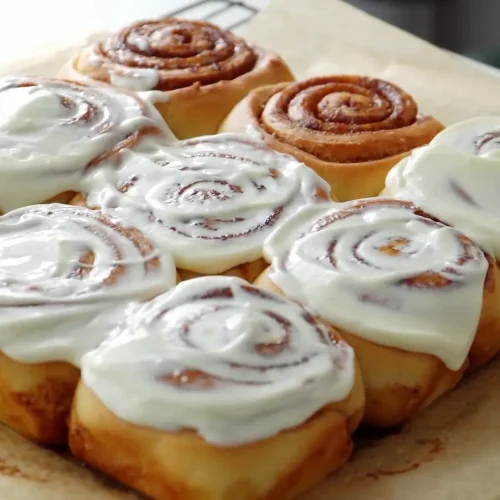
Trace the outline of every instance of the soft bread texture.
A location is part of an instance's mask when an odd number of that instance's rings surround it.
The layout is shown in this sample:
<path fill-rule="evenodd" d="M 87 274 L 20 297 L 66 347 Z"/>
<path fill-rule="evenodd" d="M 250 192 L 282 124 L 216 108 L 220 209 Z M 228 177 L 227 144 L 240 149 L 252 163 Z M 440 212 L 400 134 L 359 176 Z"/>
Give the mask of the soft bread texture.
<path fill-rule="evenodd" d="M 492 257 L 486 255 L 489 266 L 484 286 L 483 299 L 483 305 L 477 331 L 469 353 L 469 366 L 468 370 L 472 372 L 485 365 L 500 353 L 500 270 Z"/>
<path fill-rule="evenodd" d="M 278 55 L 260 48 L 254 47 L 257 56 L 257 62 L 252 70 L 231 80 L 223 80 L 208 85 L 194 84 L 187 87 L 166 91 L 154 91 L 159 93 L 153 100 L 156 107 L 176 137 L 182 139 L 212 134 L 216 133 L 222 122 L 234 106 L 252 90 L 262 86 L 295 80 L 287 65 Z M 78 56 L 66 63 L 58 73 L 59 77 L 90 84 L 97 82 L 93 76 L 93 68 L 82 64 Z"/>
<path fill-rule="evenodd" d="M 360 365 L 366 391 L 366 408 L 364 418 L 364 423 L 371 426 L 382 427 L 393 427 L 400 426 L 414 417 L 423 409 L 443 394 L 453 389 L 461 379 L 468 365 L 467 360 L 458 372 L 450 370 L 438 358 L 427 354 L 404 351 L 400 349 L 376 344 L 347 332 L 339 331 L 344 339 L 353 347 Z M 269 279 L 269 268 L 256 280 L 255 284 L 265 289 L 278 293 L 284 293 Z"/>
<path fill-rule="evenodd" d="M 66 191 L 55 196 L 43 203 L 51 204 L 49 203 L 60 203 L 65 204 L 69 203 L 71 199 L 77 194 L 71 191 Z"/>
<path fill-rule="evenodd" d="M 248 282 L 253 283 L 258 276 L 267 268 L 268 264 L 263 258 L 257 260 L 235 266 L 220 274 L 223 276 L 232 276 L 241 278 Z M 201 274 L 185 270 L 178 269 L 178 273 L 181 281 L 192 279 L 203 276 Z"/>
<path fill-rule="evenodd" d="M 16 361 L 0 352 L 0 421 L 28 439 L 44 444 L 64 444 L 67 440 L 67 423 L 73 396 L 79 377 L 79 370 L 70 364 L 62 362 L 39 363 L 29 364 Z"/>
<path fill-rule="evenodd" d="M 284 83 L 276 85 L 271 85 L 254 90 L 234 108 L 221 125 L 219 132 L 251 132 L 262 136 L 269 147 L 283 153 L 290 154 L 314 170 L 331 185 L 334 194 L 340 202 L 360 198 L 375 196 L 379 193 L 384 185 L 385 178 L 390 169 L 409 154 L 412 149 L 396 154 L 384 154 L 381 146 L 375 143 L 373 152 L 378 159 L 367 161 L 353 161 L 347 162 L 330 160 L 326 161 L 300 147 L 301 127 L 307 128 L 307 124 L 300 123 L 296 124 L 296 143 L 283 141 L 273 133 L 266 130 L 261 121 L 261 116 L 266 103 L 274 96 L 287 88 L 289 84 Z M 443 125 L 431 117 L 422 117 L 420 126 L 415 132 L 412 142 L 419 145 L 427 144 L 437 133 L 443 129 Z M 335 148 L 336 135 L 325 132 L 323 148 Z M 385 131 L 390 136 L 397 137 L 398 129 Z"/>
<path fill-rule="evenodd" d="M 349 396 L 343 401 L 324 408 L 299 427 L 282 432 L 270 438 L 243 446 L 222 448 L 212 445 L 190 430 L 171 432 L 137 426 L 120 419 L 107 409 L 92 391 L 80 381 L 74 401 L 70 421 L 70 448 L 74 455 L 123 483 L 159 500 L 287 500 L 295 498 L 341 466 L 349 459 L 352 449 L 351 433 L 358 425 L 363 412 L 365 390 L 357 367 L 354 386 Z"/>

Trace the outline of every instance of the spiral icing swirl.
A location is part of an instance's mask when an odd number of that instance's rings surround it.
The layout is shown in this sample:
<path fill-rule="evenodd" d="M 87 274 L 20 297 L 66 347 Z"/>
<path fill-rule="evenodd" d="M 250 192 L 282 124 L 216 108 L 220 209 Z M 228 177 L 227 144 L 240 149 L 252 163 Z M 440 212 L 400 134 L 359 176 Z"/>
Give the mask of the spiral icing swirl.
<path fill-rule="evenodd" d="M 169 255 L 160 255 L 152 243 L 137 230 L 129 227 L 125 228 L 116 220 L 90 209 L 54 204 L 29 206 L 0 217 L 0 349 L 12 358 L 30 362 L 36 362 L 52 360 L 65 361 L 78 365 L 82 355 L 100 342 L 112 324 L 119 319 L 130 301 L 148 299 L 174 286 L 176 281 L 175 267 Z"/>
<path fill-rule="evenodd" d="M 410 157 L 393 168 L 386 180 L 386 192 L 391 195 L 410 200 L 428 212 L 449 224 L 453 225 L 479 243 L 488 251 L 500 259 L 500 198 L 497 193 L 500 182 L 500 117 L 486 117 L 464 121 L 448 128 L 436 136 L 429 146 L 416 151 Z"/>
<path fill-rule="evenodd" d="M 259 126 L 274 138 L 282 142 L 293 146 L 326 162 L 355 163 L 371 161 L 399 155 L 429 142 L 442 126 L 431 117 L 419 115 L 416 103 L 411 96 L 392 83 L 373 78 L 350 75 L 338 75 L 313 78 L 299 82 L 278 86 L 263 104 L 259 118 Z"/>
<path fill-rule="evenodd" d="M 138 22 L 111 36 L 106 40 L 91 47 L 80 56 L 77 66 L 85 69 L 87 73 L 90 68 L 95 79 L 109 82 L 117 86 L 137 90 L 159 90 L 166 91 L 184 88 L 194 85 L 207 85 L 224 80 L 231 80 L 252 70 L 257 61 L 257 53 L 240 38 L 208 22 L 167 18 L 163 19 Z"/>
<path fill-rule="evenodd" d="M 351 391 L 354 381 L 354 359 L 352 350 L 329 328 L 296 303 L 273 293 L 261 290 L 238 278 L 220 277 L 204 277 L 185 282 L 141 307 L 96 350 L 86 355 L 82 364 L 82 376 L 84 381 L 110 409 L 121 417 L 136 424 L 171 430 L 193 428 L 208 441 L 223 446 L 237 445 L 269 437 L 285 429 L 299 425 L 327 404 L 344 400 Z"/>
<path fill-rule="evenodd" d="M 78 191 L 82 176 L 87 168 L 112 155 L 123 148 L 135 146 L 142 135 L 166 135 L 168 131 L 153 108 L 131 94 L 118 92 L 107 86 L 89 87 L 67 81 L 34 77 L 2 77 L 0 81 L 0 178 L 0 210 L 5 212 L 33 203 L 43 202 L 65 191 Z"/>
<path fill-rule="evenodd" d="M 434 355 L 455 371 L 462 366 L 474 338 L 482 308 L 483 290 L 489 264 L 482 250 L 462 233 L 435 220 L 415 208 L 411 203 L 389 199 L 366 199 L 329 208 L 307 208 L 277 230 L 265 243 L 265 255 L 272 259 L 271 278 L 288 296 L 298 300 L 331 324 L 376 343 Z"/>
<path fill-rule="evenodd" d="M 101 173 L 92 181 L 86 205 L 101 208 L 104 212 L 117 215 L 132 221 L 146 233 L 156 244 L 172 253 L 179 268 L 205 274 L 223 272 L 235 266 L 261 258 L 263 241 L 272 230 L 308 203 L 320 203 L 329 200 L 330 187 L 311 170 L 289 156 L 277 153 L 269 149 L 261 142 L 242 135 L 220 134 L 185 141 L 168 148 L 161 148 L 148 156 L 125 152 L 118 168 L 108 168 L 106 179 Z"/>

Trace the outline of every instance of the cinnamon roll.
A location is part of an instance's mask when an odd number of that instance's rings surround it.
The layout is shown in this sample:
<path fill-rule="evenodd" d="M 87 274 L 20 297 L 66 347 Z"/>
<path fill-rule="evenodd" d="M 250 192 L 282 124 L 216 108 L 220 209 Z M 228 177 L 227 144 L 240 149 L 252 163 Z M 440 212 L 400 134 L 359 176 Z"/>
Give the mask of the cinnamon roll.
<path fill-rule="evenodd" d="M 89 190 L 74 200 L 73 204 L 82 204 L 131 221 L 160 247 L 173 255 L 182 278 L 189 278 L 204 274 L 226 274 L 238 276 L 253 281 L 267 266 L 262 255 L 263 242 L 273 229 L 293 215 L 298 209 L 310 203 L 326 203 L 330 198 L 330 187 L 311 170 L 291 157 L 271 151 L 260 141 L 251 139 L 243 135 L 227 134 L 186 140 L 175 146 L 157 149 L 155 153 L 146 155 L 125 151 L 117 159 L 117 163 L 99 171 L 94 178 L 89 178 Z"/>
<path fill-rule="evenodd" d="M 119 322 L 131 301 L 151 298 L 175 285 L 176 275 L 172 259 L 158 251 L 140 232 L 96 211 L 67 205 L 49 204 L 18 209 L 0 218 L 0 421 L 26 437 L 43 443 L 60 444 L 67 440 L 67 419 L 73 394 L 79 377 L 79 366 L 82 355 L 97 346 L 115 323 Z"/>
<path fill-rule="evenodd" d="M 259 86 L 294 80 L 293 76 L 285 62 L 277 55 L 247 43 L 237 36 L 205 21 L 191 21 L 173 18 L 137 22 L 112 35 L 106 40 L 85 49 L 61 69 L 60 76 L 86 82 L 103 81 L 118 87 L 138 91 L 154 91 L 147 93 L 176 135 L 181 139 L 215 133 L 223 120 L 235 104 L 251 90 Z"/>
<path fill-rule="evenodd" d="M 387 172 L 414 148 L 427 144 L 444 126 L 432 117 L 419 114 L 417 105 L 411 96 L 392 83 L 373 78 L 350 75 L 334 75 L 313 78 L 299 82 L 264 87 L 254 90 L 234 108 L 220 128 L 220 132 L 237 132 L 250 131 L 265 138 L 266 143 L 274 149 L 292 155 L 313 169 L 330 184 L 334 193 L 340 201 L 376 195 L 382 190 Z"/>
<path fill-rule="evenodd" d="M 474 364 L 482 363 L 500 349 L 499 272 L 492 259 L 465 235 L 433 219 L 408 202 L 378 198 L 355 201 L 328 208 L 314 207 L 305 209 L 274 232 L 265 244 L 265 254 L 272 262 L 271 267 L 255 282 L 260 286 L 280 292 L 306 306 L 336 328 L 357 353 L 367 392 L 366 424 L 387 427 L 401 425 L 442 394 L 456 386 L 467 366 L 469 353 Z"/>
<path fill-rule="evenodd" d="M 465 121 L 450 127 L 438 134 L 428 147 L 417 150 L 405 161 L 397 165 L 388 175 L 384 192 L 388 195 L 409 200 L 436 217 L 457 228 L 477 242 L 498 259 L 500 258 L 500 199 L 497 188 L 500 183 L 500 117 L 485 117 Z"/>
<path fill-rule="evenodd" d="M 99 348 L 87 354 L 82 361 L 82 378 L 76 393 L 70 420 L 70 448 L 74 455 L 122 482 L 154 498 L 188 498 L 192 500 L 251 498 L 292 499 L 342 465 L 349 457 L 352 447 L 350 435 L 359 423 L 363 409 L 364 393 L 361 378 L 351 349 L 334 330 L 319 321 L 299 305 L 276 294 L 261 290 L 235 277 L 204 277 L 185 282 L 136 310 Z"/>
<path fill-rule="evenodd" d="M 124 147 L 135 147 L 144 136 L 158 136 L 166 140 L 168 130 L 155 110 L 134 95 L 117 91 L 105 85 L 93 88 L 67 81 L 34 77 L 1 77 L 0 82 L 0 207 L 0 212 L 6 212 L 30 204 L 51 201 L 68 202 L 79 189 L 82 176 L 88 168 L 111 156 Z"/>

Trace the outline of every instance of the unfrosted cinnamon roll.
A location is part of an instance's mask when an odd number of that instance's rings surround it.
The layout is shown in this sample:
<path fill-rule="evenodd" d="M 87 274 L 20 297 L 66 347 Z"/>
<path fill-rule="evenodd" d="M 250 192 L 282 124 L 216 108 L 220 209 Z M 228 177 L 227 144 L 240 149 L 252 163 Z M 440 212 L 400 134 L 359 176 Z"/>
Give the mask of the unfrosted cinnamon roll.
<path fill-rule="evenodd" d="M 386 180 L 385 194 L 409 200 L 436 217 L 457 228 L 477 242 L 498 259 L 500 259 L 500 197 L 497 192 L 500 181 L 500 117 L 485 117 L 464 121 L 448 128 L 436 136 L 429 146 L 416 151 L 408 158 L 396 166 L 389 174 Z"/>
<path fill-rule="evenodd" d="M 467 366 L 469 354 L 473 365 L 482 364 L 500 350 L 500 289 L 499 272 L 492 259 L 462 233 L 431 218 L 408 202 L 379 198 L 352 202 L 329 208 L 307 208 L 280 227 L 265 243 L 265 253 L 273 264 L 256 282 L 259 286 L 278 291 L 304 304 L 339 331 L 355 349 L 364 378 L 367 394 L 366 422 L 371 425 L 388 427 L 403 424 L 439 396 L 456 385 Z"/>
<path fill-rule="evenodd" d="M 79 189 L 82 177 L 87 170 L 125 147 L 136 147 L 145 136 L 155 136 L 160 140 L 166 140 L 168 130 L 155 110 L 132 94 L 119 92 L 108 86 L 103 85 L 93 88 L 67 81 L 34 77 L 0 77 L 0 213 L 31 204 L 51 201 L 68 202 Z"/>
<path fill-rule="evenodd" d="M 121 321 L 124 311 L 131 300 L 149 299 L 175 285 L 176 277 L 173 261 L 166 255 L 159 255 L 154 245 L 138 231 L 96 211 L 72 206 L 49 204 L 18 209 L 0 218 L 0 421 L 24 436 L 43 443 L 60 444 L 67 440 L 67 419 L 72 398 L 79 376 L 79 367 L 81 356 L 99 344 L 115 323 Z"/>
<path fill-rule="evenodd" d="M 74 455 L 124 483 L 154 498 L 180 498 L 194 500 L 261 498 L 292 499 L 342 465 L 350 455 L 352 447 L 350 435 L 359 424 L 364 404 L 363 386 L 352 349 L 334 331 L 297 304 L 276 294 L 259 289 L 238 278 L 204 277 L 185 282 L 136 310 L 118 330 L 96 350 L 84 356 L 82 367 L 82 378 L 76 393 L 70 421 L 70 448 Z"/>
<path fill-rule="evenodd" d="M 379 79 L 353 75 L 334 75 L 313 78 L 295 83 L 287 83 L 256 89 L 237 105 L 221 126 L 220 132 L 250 132 L 263 136 L 267 144 L 272 148 L 292 155 L 313 169 L 330 184 L 335 195 L 341 201 L 376 195 L 381 191 L 387 171 L 414 148 L 428 143 L 444 126 L 430 116 L 421 115 L 413 98 L 396 85 Z"/>
<path fill-rule="evenodd" d="M 226 115 L 250 90 L 260 86 L 293 80 L 293 76 L 284 61 L 277 55 L 247 43 L 237 36 L 205 21 L 191 21 L 173 18 L 137 22 L 112 35 L 103 42 L 88 47 L 61 69 L 60 76 L 86 82 L 103 81 L 118 87 L 139 91 L 153 91 L 149 96 L 179 139 L 215 133 Z"/>
<path fill-rule="evenodd" d="M 330 198 L 330 187 L 311 170 L 291 157 L 271 151 L 261 141 L 253 140 L 243 135 L 229 134 L 191 139 L 147 155 L 124 151 L 108 169 L 101 169 L 94 178 L 89 178 L 89 190 L 73 201 L 131 221 L 159 246 L 173 255 L 182 278 L 190 278 L 203 274 L 226 274 L 238 276 L 253 281 L 267 266 L 262 256 L 263 242 L 270 232 L 307 204 L 326 203 Z"/>

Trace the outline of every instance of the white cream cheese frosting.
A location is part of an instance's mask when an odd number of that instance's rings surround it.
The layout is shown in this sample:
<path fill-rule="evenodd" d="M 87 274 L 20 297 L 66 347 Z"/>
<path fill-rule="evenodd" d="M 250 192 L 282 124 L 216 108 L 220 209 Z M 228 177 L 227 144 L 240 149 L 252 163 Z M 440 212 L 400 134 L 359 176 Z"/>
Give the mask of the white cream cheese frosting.
<path fill-rule="evenodd" d="M 411 201 L 435 217 L 459 229 L 481 245 L 498 259 L 500 255 L 500 117 L 486 117 L 465 121 L 448 128 L 436 136 L 429 146 L 414 151 L 412 155 L 393 168 L 386 179 L 386 194 Z"/>
<path fill-rule="evenodd" d="M 282 223 L 300 208 L 310 203 L 323 203 L 330 200 L 330 186 L 310 169 L 290 156 L 272 151 L 259 141 L 238 134 L 220 134 L 187 140 L 169 147 L 159 148 L 153 154 L 139 154 L 126 150 L 120 156 L 120 161 L 96 172 L 88 178 L 87 205 L 101 208 L 104 212 L 129 220 L 144 231 L 160 248 L 172 253 L 178 268 L 205 274 L 216 274 L 245 263 L 261 258 L 263 241 L 277 225 Z"/>
<path fill-rule="evenodd" d="M 174 286 L 176 282 L 176 273 L 172 258 L 165 254 L 160 255 L 155 247 L 136 230 L 124 229 L 119 222 L 89 209 L 56 204 L 32 206 L 15 210 L 0 218 L 0 350 L 13 359 L 24 362 L 67 361 L 78 366 L 82 355 L 99 344 L 115 324 L 121 320 L 131 301 L 149 299 Z"/>
<path fill-rule="evenodd" d="M 118 71 L 110 71 L 110 81 L 111 85 L 121 88 L 136 91 L 149 91 L 156 88 L 159 81 L 160 75 L 158 70 L 154 68 L 127 68 L 123 67 Z"/>
<path fill-rule="evenodd" d="M 287 296 L 299 301 L 332 325 L 378 344 L 435 355 L 453 370 L 459 369 L 465 360 L 475 335 L 482 308 L 483 288 L 489 264 L 482 250 L 464 235 L 419 213 L 412 204 L 396 200 L 376 198 L 325 207 L 308 207 L 285 223 L 266 240 L 264 248 L 266 256 L 272 263 L 270 278 Z"/>
<path fill-rule="evenodd" d="M 354 357 L 352 349 L 343 341 L 334 340 L 328 327 L 315 319 L 299 305 L 279 295 L 259 289 L 238 278 L 222 277 L 203 277 L 184 282 L 134 311 L 112 335 L 96 349 L 85 356 L 82 363 L 82 380 L 117 417 L 132 423 L 165 430 L 192 429 L 208 441 L 219 446 L 235 446 L 269 437 L 285 429 L 300 425 L 320 409 L 330 403 L 341 401 L 350 394 L 354 381 Z"/>
<path fill-rule="evenodd" d="M 125 146 L 134 147 L 140 143 L 139 137 L 152 137 L 161 142 L 172 140 L 172 135 L 158 113 L 151 104 L 145 103 L 132 94 L 119 92 L 108 86 L 89 87 L 61 80 L 33 77 L 2 77 L 0 84 L 0 211 L 5 212 L 24 206 L 45 201 L 63 192 L 79 190 L 82 176 L 87 169 L 101 158 Z"/>

